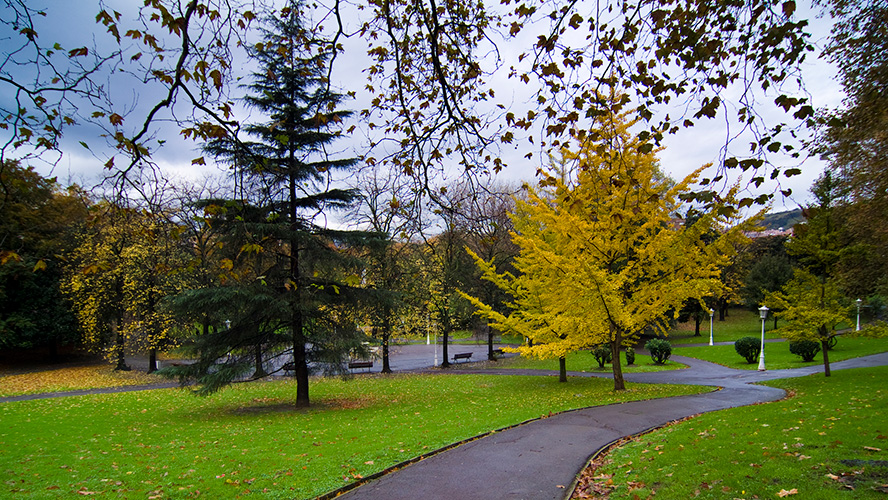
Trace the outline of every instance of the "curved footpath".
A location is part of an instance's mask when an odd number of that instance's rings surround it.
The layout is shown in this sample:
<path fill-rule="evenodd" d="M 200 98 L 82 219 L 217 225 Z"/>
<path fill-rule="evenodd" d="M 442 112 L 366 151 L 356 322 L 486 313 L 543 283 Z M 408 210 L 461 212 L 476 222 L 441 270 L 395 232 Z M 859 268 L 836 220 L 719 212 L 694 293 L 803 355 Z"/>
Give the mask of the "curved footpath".
<path fill-rule="evenodd" d="M 688 369 L 652 373 L 626 374 L 628 382 L 692 384 L 718 386 L 721 390 L 703 394 L 594 407 L 567 412 L 492 434 L 435 455 L 357 487 L 337 498 L 368 500 L 387 500 L 429 498 L 458 498 L 463 500 L 516 499 L 562 499 L 569 494 L 571 484 L 593 454 L 620 438 L 639 433 L 700 413 L 783 399 L 784 390 L 749 384 L 773 379 L 798 377 L 822 371 L 822 366 L 760 372 L 732 369 L 687 357 L 673 356 L 673 360 L 689 365 Z M 884 365 L 888 365 L 888 352 L 830 364 L 833 370 Z M 574 376 L 610 376 L 604 374 L 570 373 Z M 492 373 L 490 369 L 477 373 Z M 515 374 L 514 370 L 501 371 Z"/>
<path fill-rule="evenodd" d="M 768 380 L 797 377 L 822 372 L 822 365 L 796 369 L 765 371 L 737 370 L 687 357 L 674 356 L 670 359 L 689 365 L 688 369 L 624 375 L 627 382 L 690 384 L 717 387 L 721 389 L 709 393 L 594 407 L 571 411 L 527 423 L 465 443 L 384 475 L 344 493 L 339 499 L 388 500 L 426 498 L 458 498 L 462 500 L 517 499 L 533 500 L 564 499 L 574 480 L 591 456 L 618 439 L 643 432 L 695 414 L 783 399 L 784 390 L 751 384 Z M 130 386 L 0 398 L 1 402 L 103 393 L 146 390 L 177 386 L 171 383 L 146 386 Z M 830 364 L 833 370 L 888 365 L 888 352 Z M 551 372 L 532 370 L 481 370 L 461 369 L 453 374 L 484 373 L 551 375 Z M 572 376 L 592 376 L 610 378 L 608 373 L 568 372 Z"/>

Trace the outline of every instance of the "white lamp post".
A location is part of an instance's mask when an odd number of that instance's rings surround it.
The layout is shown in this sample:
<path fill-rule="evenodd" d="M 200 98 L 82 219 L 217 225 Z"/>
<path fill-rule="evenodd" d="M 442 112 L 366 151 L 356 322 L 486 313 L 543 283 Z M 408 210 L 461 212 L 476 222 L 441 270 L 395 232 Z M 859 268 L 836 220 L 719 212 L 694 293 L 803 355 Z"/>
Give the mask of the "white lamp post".
<path fill-rule="evenodd" d="M 769 309 L 763 305 L 759 310 L 762 323 L 762 332 L 760 353 L 758 371 L 765 371 L 765 357 L 764 353 L 765 341 L 765 321 L 766 321 Z"/>
<path fill-rule="evenodd" d="M 710 325 L 710 336 L 709 345 L 712 346 L 714 345 L 713 340 L 713 321 L 714 311 L 713 309 L 709 309 Z"/>
<path fill-rule="evenodd" d="M 860 310 L 862 302 L 862 300 L 858 298 L 856 301 L 857 309 L 857 316 L 856 331 L 860 331 Z"/>

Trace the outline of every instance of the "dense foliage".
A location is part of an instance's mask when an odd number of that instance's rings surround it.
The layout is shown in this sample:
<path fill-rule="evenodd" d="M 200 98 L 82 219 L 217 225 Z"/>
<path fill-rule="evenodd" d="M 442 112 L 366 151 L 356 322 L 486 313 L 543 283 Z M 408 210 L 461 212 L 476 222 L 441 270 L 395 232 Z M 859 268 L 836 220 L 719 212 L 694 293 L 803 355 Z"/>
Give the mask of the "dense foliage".
<path fill-rule="evenodd" d="M 735 341 L 734 346 L 736 352 L 745 359 L 747 363 L 754 363 L 759 357 L 761 350 L 761 344 L 760 340 L 753 337 L 746 336 Z"/>
<path fill-rule="evenodd" d="M 813 360 L 817 353 L 819 353 L 821 349 L 820 343 L 810 340 L 798 340 L 800 341 L 789 342 L 789 349 L 790 353 L 800 356 L 804 362 L 809 362 Z"/>
<path fill-rule="evenodd" d="M 645 349 L 648 350 L 655 364 L 663 364 L 668 360 L 672 352 L 672 346 L 667 340 L 654 338 L 649 340 L 645 343 Z"/>

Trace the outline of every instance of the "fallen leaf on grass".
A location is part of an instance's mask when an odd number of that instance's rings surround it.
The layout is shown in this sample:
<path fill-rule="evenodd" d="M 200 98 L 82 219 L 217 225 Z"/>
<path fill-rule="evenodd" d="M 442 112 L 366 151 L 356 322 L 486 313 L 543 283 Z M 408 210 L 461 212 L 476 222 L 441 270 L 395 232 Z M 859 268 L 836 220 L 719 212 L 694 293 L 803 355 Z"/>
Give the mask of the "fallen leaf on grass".
<path fill-rule="evenodd" d="M 781 490 L 778 494 L 778 496 L 782 498 L 784 497 L 798 494 L 798 489 L 794 488 L 790 490 L 781 489 Z"/>

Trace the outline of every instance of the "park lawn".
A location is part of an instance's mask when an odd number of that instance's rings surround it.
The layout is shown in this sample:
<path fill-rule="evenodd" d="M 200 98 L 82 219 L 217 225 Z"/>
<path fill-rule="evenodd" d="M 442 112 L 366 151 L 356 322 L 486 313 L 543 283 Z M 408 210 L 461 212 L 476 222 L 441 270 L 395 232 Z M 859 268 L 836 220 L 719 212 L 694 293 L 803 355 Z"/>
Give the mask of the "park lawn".
<path fill-rule="evenodd" d="M 735 351 L 733 344 L 717 346 L 677 347 L 672 350 L 674 355 L 686 356 L 719 364 L 732 368 L 754 370 L 758 368 L 758 360 L 750 364 Z M 830 363 L 872 354 L 888 351 L 888 338 L 867 338 L 844 335 L 839 338 L 838 344 L 829 353 Z M 822 352 L 818 353 L 812 362 L 803 362 L 799 356 L 789 353 L 789 342 L 765 343 L 765 365 L 768 370 L 796 368 L 823 364 Z"/>
<path fill-rule="evenodd" d="M 105 387 L 113 387 L 170 382 L 167 379 L 137 371 L 122 372 L 113 370 L 113 365 L 107 363 L 83 365 L 62 365 L 47 367 L 42 366 L 37 370 L 21 373 L 0 372 L 0 397 L 29 394 L 56 392 Z"/>
<path fill-rule="evenodd" d="M 638 437 L 608 453 L 602 460 L 607 464 L 593 472 L 599 489 L 613 489 L 609 498 L 698 498 L 702 499 L 794 497 L 807 499 L 884 499 L 888 483 L 888 467 L 871 465 L 865 461 L 886 461 L 888 454 L 888 393 L 883 381 L 888 377 L 888 367 L 837 371 L 829 378 L 818 375 L 773 381 L 766 384 L 787 390 L 790 396 L 782 401 L 709 413 Z"/>
<path fill-rule="evenodd" d="M 713 342 L 733 342 L 742 337 L 746 336 L 761 337 L 762 322 L 757 311 L 753 311 L 743 308 L 731 308 L 724 321 L 719 321 L 716 313 L 713 323 Z M 710 329 L 709 318 L 700 324 L 700 337 L 694 337 L 694 322 L 678 323 L 676 327 L 669 331 L 666 338 L 672 345 L 702 343 L 708 344 Z M 773 331 L 773 319 L 769 318 L 765 323 L 765 338 L 781 338 L 778 332 Z M 782 323 L 778 320 L 778 327 Z"/>
<path fill-rule="evenodd" d="M 294 408 L 295 382 L 285 381 L 240 384 L 204 399 L 178 389 L 48 399 L 0 404 L 0 472 L 3 476 L 0 498 L 69 498 L 76 495 L 139 498 L 232 498 L 241 495 L 273 499 L 312 498 L 402 462 L 467 438 L 553 413 L 581 407 L 707 391 L 705 387 L 628 384 L 629 390 L 615 394 L 608 379 L 578 378 L 560 384 L 555 377 L 475 375 L 400 375 L 384 377 L 360 376 L 347 380 L 336 378 L 312 379 L 313 408 L 302 410 Z"/>
<path fill-rule="evenodd" d="M 543 360 L 518 356 L 500 359 L 494 363 L 489 363 L 484 367 L 491 368 L 548 370 L 559 371 L 559 361 L 555 359 L 547 359 Z M 568 354 L 566 358 L 566 366 L 568 371 L 603 373 L 612 373 L 612 365 L 608 362 L 603 368 L 599 368 L 598 363 L 589 351 L 581 351 Z M 622 369 L 624 373 L 638 373 L 670 370 L 686 368 L 686 365 L 672 361 L 668 361 L 662 365 L 654 364 L 649 355 L 636 354 L 635 363 L 631 365 L 625 365 L 625 358 L 621 356 Z"/>

